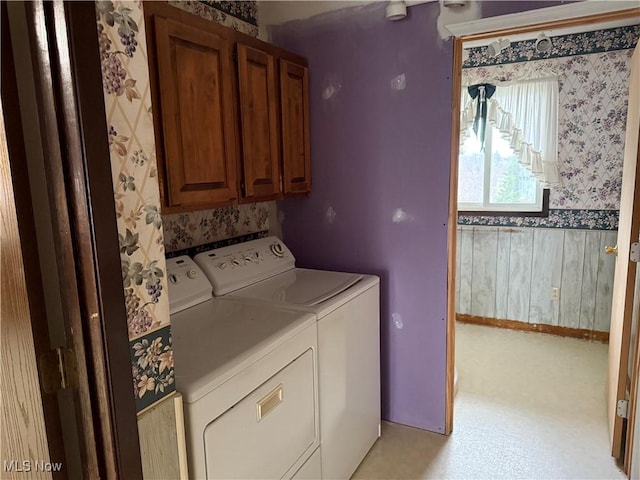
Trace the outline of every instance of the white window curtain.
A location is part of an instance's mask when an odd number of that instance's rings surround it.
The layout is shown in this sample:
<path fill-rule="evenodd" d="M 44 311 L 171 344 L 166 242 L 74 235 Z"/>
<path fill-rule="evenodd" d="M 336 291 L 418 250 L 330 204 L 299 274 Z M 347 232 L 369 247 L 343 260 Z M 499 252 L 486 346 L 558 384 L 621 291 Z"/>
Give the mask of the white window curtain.
<path fill-rule="evenodd" d="M 505 139 L 509 140 L 512 148 L 517 154 L 520 162 L 546 187 L 561 186 L 557 154 L 558 126 L 558 77 L 549 77 L 501 84 L 496 84 L 496 90 L 492 97 L 487 100 L 487 123 L 496 127 Z M 466 86 L 462 90 L 461 135 L 461 143 L 466 138 L 474 121 L 478 102 L 470 98 Z"/>

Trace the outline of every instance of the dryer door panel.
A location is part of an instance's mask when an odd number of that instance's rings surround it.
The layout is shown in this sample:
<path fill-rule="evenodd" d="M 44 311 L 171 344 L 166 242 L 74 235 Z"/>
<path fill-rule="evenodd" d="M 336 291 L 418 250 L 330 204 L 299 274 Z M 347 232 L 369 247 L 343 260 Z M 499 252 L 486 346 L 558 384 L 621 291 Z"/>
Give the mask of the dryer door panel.
<path fill-rule="evenodd" d="M 316 439 L 316 433 L 313 350 L 307 351 L 206 427 L 204 434 L 206 457 L 207 479 L 222 479 L 281 478 L 312 445 Z"/>

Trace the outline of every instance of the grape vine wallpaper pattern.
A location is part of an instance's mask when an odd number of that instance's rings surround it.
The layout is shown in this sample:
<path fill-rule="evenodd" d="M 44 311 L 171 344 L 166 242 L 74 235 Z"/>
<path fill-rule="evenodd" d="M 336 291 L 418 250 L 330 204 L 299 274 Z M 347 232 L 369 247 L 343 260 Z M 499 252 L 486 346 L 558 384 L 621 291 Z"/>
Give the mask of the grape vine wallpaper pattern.
<path fill-rule="evenodd" d="M 97 0 L 96 14 L 113 182 L 125 299 L 132 366 L 132 392 L 135 396 L 138 414 L 176 389 L 166 279 L 165 242 L 171 247 L 182 248 L 209 241 L 267 228 L 267 208 L 263 205 L 248 205 L 200 212 L 195 215 L 185 214 L 163 218 L 160 212 L 160 198 L 147 59 L 147 48 L 142 2 Z M 256 37 L 255 2 L 223 2 L 171 1 L 173 5 Z"/>

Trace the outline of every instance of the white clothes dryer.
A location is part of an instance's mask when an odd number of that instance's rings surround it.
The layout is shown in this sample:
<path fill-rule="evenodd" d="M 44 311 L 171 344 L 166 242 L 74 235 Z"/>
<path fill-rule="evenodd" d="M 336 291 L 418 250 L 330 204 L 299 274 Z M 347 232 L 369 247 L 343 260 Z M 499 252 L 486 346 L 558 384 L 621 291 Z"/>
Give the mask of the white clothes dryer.
<path fill-rule="evenodd" d="M 379 281 L 377 276 L 295 268 L 295 258 L 283 242 L 275 237 L 269 237 L 197 254 L 195 259 L 211 281 L 216 298 L 234 299 L 250 304 L 296 309 L 301 312 L 311 312 L 317 317 L 322 479 L 342 479 L 350 477 L 380 435 L 380 340 Z"/>
<path fill-rule="evenodd" d="M 269 308 L 232 300 L 212 298 L 210 283 L 197 265 L 187 256 L 167 260 L 176 382 L 176 389 L 183 395 L 188 461 L 191 478 L 202 479 L 320 478 L 319 429 L 316 320 L 314 315 L 280 308 Z"/>

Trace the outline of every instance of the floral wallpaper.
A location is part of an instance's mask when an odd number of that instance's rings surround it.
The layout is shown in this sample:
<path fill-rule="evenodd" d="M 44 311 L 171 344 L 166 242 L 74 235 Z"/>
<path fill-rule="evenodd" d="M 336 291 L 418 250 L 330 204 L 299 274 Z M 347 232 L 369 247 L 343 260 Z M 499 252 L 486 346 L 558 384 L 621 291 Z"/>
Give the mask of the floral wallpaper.
<path fill-rule="evenodd" d="M 606 52 L 633 49 L 637 42 L 640 35 L 640 25 L 636 25 L 551 37 L 553 47 L 546 52 L 538 52 L 535 48 L 536 39 L 511 42 L 510 46 L 495 56 L 488 55 L 488 46 L 469 49 L 467 57 L 463 60 L 463 68 L 496 65 L 525 62 L 537 60 Z"/>
<path fill-rule="evenodd" d="M 189 12 L 207 19 L 235 29 L 252 36 L 257 37 L 259 32 L 257 21 L 257 1 L 229 1 L 167 0 L 169 4 L 177 7 Z"/>
<path fill-rule="evenodd" d="M 130 341 L 150 330 L 169 324 L 164 258 L 164 249 L 157 170 L 148 73 L 146 69 L 146 45 L 142 11 L 137 4 L 106 1 L 98 1 L 96 5 L 99 39 L 111 161 L 123 278 L 126 299 Z"/>
<path fill-rule="evenodd" d="M 618 226 L 618 210 L 590 210 L 568 209 L 550 209 L 548 217 L 523 217 L 501 216 L 472 216 L 461 214 L 458 217 L 458 225 L 479 225 L 513 227 L 534 227 L 591 230 L 617 230 Z"/>
<path fill-rule="evenodd" d="M 140 411 L 154 403 L 158 398 L 175 390 L 174 384 L 175 378 L 174 364 L 170 333 L 170 328 L 166 328 L 137 339 L 132 343 L 132 367 L 133 387 L 136 404 L 136 410 Z"/>
<path fill-rule="evenodd" d="M 167 252 L 166 258 L 172 258 L 184 255 L 192 257 L 200 253 L 228 246 L 255 240 L 257 239 L 266 238 L 269 236 L 269 230 L 260 231 L 244 234 L 234 237 L 225 238 L 195 246 L 177 250 L 171 252 Z"/>
<path fill-rule="evenodd" d="M 167 295 L 165 251 L 165 243 L 173 249 L 268 228 L 265 205 L 246 205 L 193 214 L 169 215 L 164 219 L 160 212 L 160 199 L 147 58 L 147 50 L 142 1 L 97 0 L 96 14 L 113 183 L 131 356 L 133 388 L 138 413 L 175 390 L 173 355 L 171 344 L 169 306 Z M 170 2 L 186 10 L 256 36 L 255 2 Z"/>
<path fill-rule="evenodd" d="M 236 207 L 228 207 L 211 210 L 198 211 L 187 214 L 180 213 L 163 216 L 163 221 L 165 236 L 165 247 L 168 252 L 185 249 L 191 247 L 264 230 L 268 230 L 268 207 L 266 203 L 240 205 Z"/>
<path fill-rule="evenodd" d="M 630 61 L 633 49 L 640 36 L 640 26 L 631 26 L 552 38 L 554 48 L 545 54 L 534 54 L 534 41 L 516 42 L 497 57 L 488 57 L 485 47 L 471 49 L 463 70 L 463 83 L 468 84 L 492 81 L 507 81 L 535 75 L 537 71 L 558 75 L 560 92 L 558 155 L 563 187 L 550 189 L 550 218 L 484 217 L 458 216 L 461 224 L 525 226 L 560 228 L 616 229 L 621 187 Z"/>

